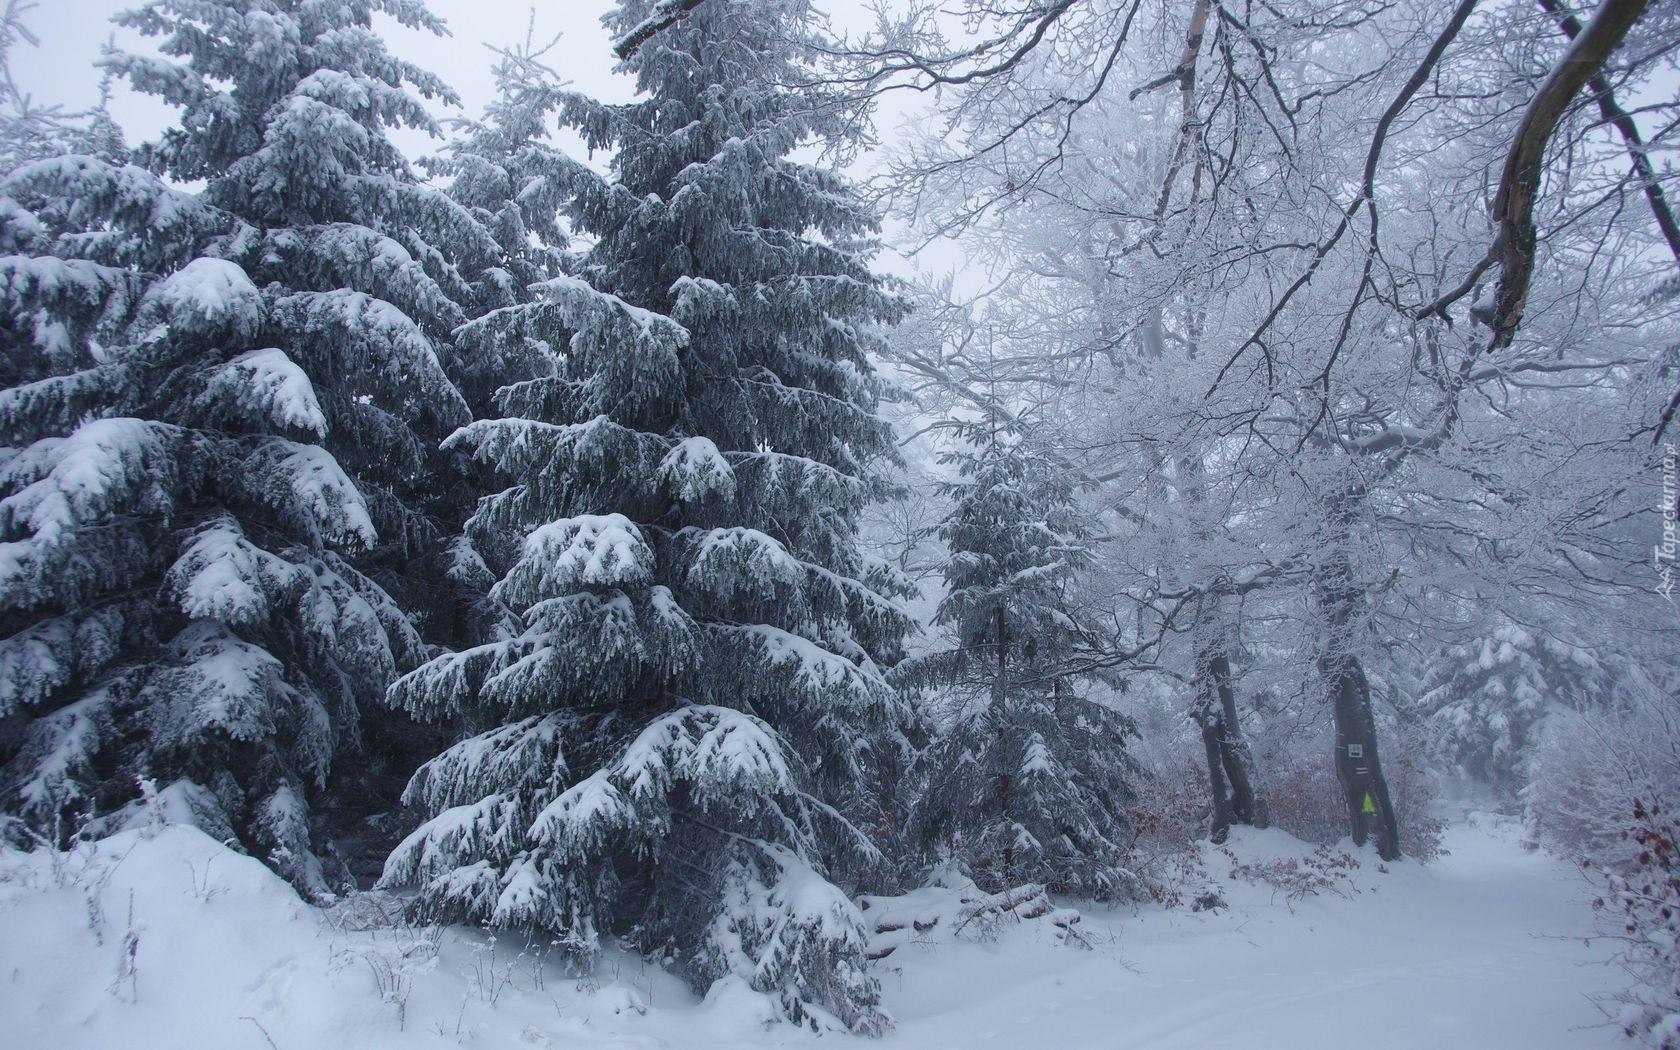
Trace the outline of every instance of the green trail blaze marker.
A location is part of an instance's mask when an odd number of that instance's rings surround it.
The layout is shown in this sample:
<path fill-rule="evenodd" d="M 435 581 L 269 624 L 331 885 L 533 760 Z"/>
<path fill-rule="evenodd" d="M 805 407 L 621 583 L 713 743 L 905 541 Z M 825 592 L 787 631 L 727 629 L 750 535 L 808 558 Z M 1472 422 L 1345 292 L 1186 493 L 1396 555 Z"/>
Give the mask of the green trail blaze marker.
<path fill-rule="evenodd" d="M 1364 794 L 1362 805 L 1362 812 L 1366 814 L 1375 814 L 1377 810 L 1372 795 L 1368 792 Z"/>

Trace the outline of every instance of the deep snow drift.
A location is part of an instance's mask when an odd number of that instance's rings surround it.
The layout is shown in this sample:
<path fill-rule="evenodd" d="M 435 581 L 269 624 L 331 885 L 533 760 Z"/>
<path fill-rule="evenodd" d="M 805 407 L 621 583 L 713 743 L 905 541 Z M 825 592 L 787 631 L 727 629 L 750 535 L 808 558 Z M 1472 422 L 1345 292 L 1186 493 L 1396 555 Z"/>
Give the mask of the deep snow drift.
<path fill-rule="evenodd" d="M 1266 885 L 1228 880 L 1229 858 L 1210 851 L 1206 864 L 1228 905 L 1222 911 L 1087 909 L 1080 925 L 1092 950 L 1066 946 L 1048 922 L 996 929 L 989 939 L 955 939 L 940 927 L 912 939 L 879 964 L 889 1009 L 899 1022 L 882 1048 L 1291 1048 L 1591 1048 L 1623 1045 L 1589 997 L 1617 987 L 1621 974 L 1601 963 L 1607 952 L 1580 939 L 1591 928 L 1590 887 L 1568 864 L 1521 848 L 1511 823 L 1477 814 L 1447 832 L 1448 855 L 1430 867 L 1403 862 L 1384 874 L 1369 855 L 1341 890 L 1289 901 Z M 808 1043 L 815 1037 L 783 1025 L 765 1026 L 769 1005 L 737 992 L 700 1003 L 677 981 L 632 956 L 612 953 L 585 979 L 479 931 L 377 929 L 376 899 L 324 912 L 307 906 L 263 866 L 184 826 L 123 834 L 68 856 L 0 853 L 0 1015 L 7 1045 L 22 1050 L 156 1050 L 181 1048 L 323 1050 L 405 1047 L 703 1048 Z M 1250 863 L 1309 852 L 1282 833 L 1242 831 L 1232 841 L 1233 854 Z"/>

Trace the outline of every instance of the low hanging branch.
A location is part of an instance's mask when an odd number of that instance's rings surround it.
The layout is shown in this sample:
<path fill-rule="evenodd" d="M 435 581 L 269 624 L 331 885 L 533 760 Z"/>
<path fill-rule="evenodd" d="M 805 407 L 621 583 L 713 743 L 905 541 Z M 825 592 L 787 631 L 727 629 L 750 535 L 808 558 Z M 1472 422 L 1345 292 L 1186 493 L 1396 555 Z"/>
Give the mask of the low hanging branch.
<path fill-rule="evenodd" d="M 661 0 L 654 7 L 649 16 L 635 27 L 614 45 L 614 52 L 620 60 L 628 60 L 651 38 L 688 17 L 705 0 Z"/>
<path fill-rule="evenodd" d="M 1618 130 L 1625 142 L 1631 165 L 1640 182 L 1654 217 L 1676 261 L 1680 265 L 1680 226 L 1652 167 L 1646 145 L 1632 116 L 1617 103 L 1608 77 L 1600 70 L 1590 78 L 1589 85 L 1597 99 L 1601 115 Z M 1539 0 L 1540 6 L 1550 14 L 1566 37 L 1573 42 L 1582 32 L 1581 23 L 1556 0 Z"/>
<path fill-rule="evenodd" d="M 1522 318 L 1533 273 L 1536 236 L 1533 212 L 1540 185 L 1546 149 L 1562 116 L 1582 87 L 1601 72 L 1610 55 L 1646 9 L 1646 0 L 1605 0 L 1586 28 L 1579 33 L 1533 97 L 1518 126 L 1502 174 L 1491 212 L 1498 231 L 1490 256 L 1501 272 L 1491 313 L 1486 320 L 1492 330 L 1489 350 L 1509 345 Z"/>
<path fill-rule="evenodd" d="M 1676 261 L 1680 265 L 1680 225 L 1651 165 L 1646 145 L 1632 116 L 1617 103 L 1608 78 L 1600 71 L 1593 74 L 1589 84 L 1597 99 L 1601 116 L 1618 130 L 1624 141 L 1634 173 L 1639 180 L 1655 220 Z M 1582 30 L 1581 23 L 1556 0 L 1539 0 L 1540 5 L 1552 17 L 1566 37 L 1573 41 L 1580 37 Z M 1662 409 L 1652 440 L 1653 445 L 1660 441 L 1680 408 L 1680 387 Z"/>

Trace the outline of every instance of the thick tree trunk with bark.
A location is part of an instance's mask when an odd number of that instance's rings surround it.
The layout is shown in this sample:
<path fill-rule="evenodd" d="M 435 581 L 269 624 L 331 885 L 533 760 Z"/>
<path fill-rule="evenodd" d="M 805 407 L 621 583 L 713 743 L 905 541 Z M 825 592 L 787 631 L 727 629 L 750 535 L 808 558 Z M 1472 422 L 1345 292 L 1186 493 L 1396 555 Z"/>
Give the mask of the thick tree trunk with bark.
<path fill-rule="evenodd" d="M 1316 589 L 1326 623 L 1325 642 L 1317 663 L 1332 709 L 1335 728 L 1335 765 L 1348 810 L 1353 841 L 1361 846 L 1374 836 L 1380 858 L 1393 861 L 1401 856 L 1398 823 L 1382 768 L 1368 680 L 1355 648 L 1358 609 L 1365 591 L 1355 583 L 1351 560 L 1340 543 L 1316 572 Z M 1337 508 L 1338 525 L 1345 526 L 1346 505 Z M 1338 538 L 1345 541 L 1345 531 Z"/>
<path fill-rule="evenodd" d="M 1208 772 L 1212 808 L 1210 838 L 1214 844 L 1223 844 L 1227 838 L 1230 825 L 1236 820 L 1225 776 L 1220 742 L 1222 731 L 1215 712 L 1209 709 L 1205 702 L 1199 702 L 1196 713 L 1204 745 Z"/>
<path fill-rule="evenodd" d="M 1231 823 L 1267 827 L 1267 813 L 1255 786 L 1252 756 L 1242 738 L 1226 638 L 1227 623 L 1221 597 L 1215 593 L 1202 599 L 1205 604 L 1199 612 L 1195 664 L 1196 693 L 1191 712 L 1202 734 L 1207 759 L 1212 809 L 1210 837 L 1215 844 L 1225 842 Z M 1204 466 L 1200 456 L 1184 456 L 1178 464 L 1180 494 L 1188 506 L 1200 507 L 1204 502 Z M 1204 530 L 1195 537 L 1198 544 L 1211 543 L 1213 536 Z"/>
<path fill-rule="evenodd" d="M 1398 824 L 1380 760 L 1368 682 L 1359 659 L 1350 655 L 1326 653 L 1319 659 L 1320 672 L 1329 690 L 1336 725 L 1336 769 L 1348 808 L 1353 841 L 1361 846 L 1374 835 L 1380 858 L 1393 861 L 1401 856 Z"/>
<path fill-rule="evenodd" d="M 1220 754 L 1231 789 L 1233 814 L 1238 821 L 1260 828 L 1266 827 L 1268 823 L 1266 807 L 1254 784 L 1252 755 L 1241 733 L 1229 660 L 1222 646 L 1207 663 L 1208 676 L 1219 701 Z"/>
<path fill-rule="evenodd" d="M 1195 717 L 1201 731 L 1208 765 L 1212 803 L 1211 840 L 1217 844 L 1226 841 L 1230 824 L 1239 823 L 1264 828 L 1268 823 L 1267 810 L 1254 785 L 1251 755 L 1241 736 L 1230 665 L 1222 643 L 1205 647 L 1198 656 L 1198 689 Z"/>
<path fill-rule="evenodd" d="M 1509 345 L 1522 319 L 1535 264 L 1537 233 L 1533 214 L 1540 191 L 1546 152 L 1556 128 L 1581 88 L 1597 75 L 1645 9 L 1647 0 L 1605 0 L 1588 24 L 1572 35 L 1570 48 L 1545 79 L 1525 109 L 1507 156 L 1491 211 L 1499 231 L 1490 257 L 1501 267 L 1492 313 L 1486 320 L 1492 331 L 1490 350 Z"/>

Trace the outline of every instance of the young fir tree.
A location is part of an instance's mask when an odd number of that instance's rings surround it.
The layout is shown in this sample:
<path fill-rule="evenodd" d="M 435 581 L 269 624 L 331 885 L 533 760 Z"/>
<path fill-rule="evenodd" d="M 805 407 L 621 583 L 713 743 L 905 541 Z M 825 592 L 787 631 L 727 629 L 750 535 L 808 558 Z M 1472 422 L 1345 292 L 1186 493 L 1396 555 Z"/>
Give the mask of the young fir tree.
<path fill-rule="evenodd" d="M 471 312 L 476 317 L 531 301 L 535 286 L 562 273 L 569 241 L 562 216 L 570 201 L 568 189 L 582 168 L 549 140 L 567 95 L 561 77 L 543 61 L 552 44 L 538 48 L 529 32 L 522 45 L 498 51 L 493 73 L 498 91 L 479 119 L 455 121 L 455 136 L 440 158 L 428 164 L 434 175 L 450 178 L 449 193 L 495 239 L 495 262 L 475 275 Z M 462 334 L 457 382 L 477 419 L 496 415 L 494 395 L 501 386 L 551 372 L 556 348 L 535 339 L 500 339 L 497 325 L 471 327 Z"/>
<path fill-rule="evenodd" d="M 24 162 L 67 153 L 103 153 L 113 156 L 122 151 L 121 136 L 108 114 L 109 84 L 102 81 L 101 104 L 89 112 L 67 112 L 60 106 L 37 104 L 28 92 L 20 88 L 12 73 L 11 60 L 18 45 L 39 46 L 39 40 L 30 29 L 25 16 L 37 5 L 19 0 L 7 0 L 0 14 L 0 175 L 8 172 Z"/>
<path fill-rule="evenodd" d="M 918 758 L 910 778 L 909 835 L 930 862 L 953 858 L 984 887 L 997 891 L 1023 881 L 1040 881 L 1055 890 L 1103 899 L 1129 894 L 1139 889 L 1125 865 L 1132 833 L 1126 811 L 1136 767 L 1126 747 L 1136 730 L 1130 721 L 1089 694 L 1081 676 L 1064 672 L 1083 632 L 1068 587 L 1088 561 L 1088 539 L 1067 473 L 1033 451 L 1018 432 L 983 422 L 959 428 L 964 446 L 942 457 L 959 475 L 946 489 L 954 504 L 939 533 L 949 548 L 943 571 L 948 591 L 935 620 L 949 628 L 955 647 L 907 660 L 895 673 L 905 685 L 950 705 L 937 736 Z"/>
<path fill-rule="evenodd" d="M 1437 761 L 1448 770 L 1488 785 L 1514 805 L 1518 791 L 1528 782 L 1527 763 L 1531 747 L 1538 742 L 1547 712 L 1561 708 L 1583 709 L 1607 701 L 1612 676 L 1586 651 L 1505 621 L 1470 641 L 1446 647 L 1428 669 L 1417 705 L 1427 720 L 1429 743 Z"/>
<path fill-rule="evenodd" d="M 811 17 L 806 0 L 713 0 L 646 41 L 626 63 L 643 96 L 627 106 L 568 97 L 564 114 L 593 147 L 615 148 L 610 179 L 572 172 L 573 224 L 597 240 L 576 274 L 545 281 L 536 302 L 499 311 L 470 326 L 464 336 L 550 346 L 554 372 L 501 390 L 503 418 L 476 422 L 449 439 L 507 478 L 509 488 L 482 501 L 468 532 L 500 576 L 492 592 L 519 628 L 510 637 L 437 659 L 400 680 L 392 695 L 421 716 L 458 716 L 480 730 L 419 770 L 406 797 L 435 815 L 391 855 L 385 882 L 420 886 L 420 909 L 434 917 L 553 932 L 583 953 L 611 934 L 672 963 L 698 988 L 742 986 L 771 997 L 787 1019 L 866 1032 L 883 1027 L 876 979 L 866 971 L 862 919 L 838 885 L 880 859 L 863 826 L 881 819 L 871 787 L 900 755 L 905 707 L 880 670 L 897 659 L 909 618 L 888 596 L 892 578 L 861 556 L 855 538 L 860 511 L 881 488 L 875 464 L 894 455 L 868 359 L 877 325 L 897 319 L 902 307 L 869 269 L 875 219 L 840 176 L 788 157 L 801 144 L 839 130 L 812 93 L 792 89 Z M 607 18 L 623 34 L 647 17 L 652 0 L 633 0 Z M 508 533 L 522 538 L 505 565 L 492 552 Z"/>
<path fill-rule="evenodd" d="M 396 576 L 439 532 L 423 513 L 428 452 L 467 412 L 440 359 L 469 294 L 461 269 L 494 257 L 494 243 L 461 207 L 419 183 L 386 134 L 392 126 L 433 127 L 415 94 L 444 94 L 438 81 L 387 54 L 371 26 L 377 12 L 417 28 L 439 28 L 412 0 L 155 0 L 120 20 L 159 41 L 164 58 L 117 54 L 106 63 L 138 89 L 180 107 L 180 123 L 138 154 L 144 168 L 81 155 L 24 165 L 4 183 L 0 233 L 10 251 L 4 301 L 6 449 L 0 472 L 0 710 L 13 728 L 4 745 L 4 802 L 38 826 L 63 828 L 80 815 L 118 811 L 145 776 L 217 838 L 235 838 L 309 892 L 328 887 L 310 814 L 336 753 L 358 745 L 362 713 L 425 651 L 410 620 L 373 576 Z M 204 186 L 187 195 L 162 181 Z"/>
<path fill-rule="evenodd" d="M 467 313 L 477 318 L 529 304 L 541 283 L 562 273 L 569 241 L 562 220 L 571 180 L 581 168 L 548 140 L 565 97 L 560 77 L 542 62 L 548 48 L 535 48 L 529 33 L 523 45 L 499 51 L 493 71 L 498 92 L 478 119 L 455 121 L 456 136 L 440 156 L 424 162 L 435 177 L 448 180 L 448 194 L 493 239 L 493 258 L 469 274 L 472 289 Z M 444 517 L 455 525 L 446 542 L 447 558 L 427 584 L 434 600 L 449 609 L 449 628 L 437 633 L 447 648 L 458 649 L 518 630 L 506 608 L 488 596 L 496 578 L 485 559 L 506 564 L 521 536 L 478 534 L 480 551 L 461 529 L 479 497 L 494 490 L 494 484 L 462 448 L 440 450 L 453 472 Z M 492 323 L 457 329 L 453 376 L 475 419 L 499 415 L 494 394 L 501 386 L 551 375 L 557 358 L 552 332 L 548 340 Z M 424 757 L 434 756 L 447 739 Z"/>

